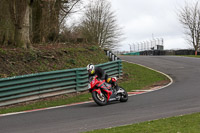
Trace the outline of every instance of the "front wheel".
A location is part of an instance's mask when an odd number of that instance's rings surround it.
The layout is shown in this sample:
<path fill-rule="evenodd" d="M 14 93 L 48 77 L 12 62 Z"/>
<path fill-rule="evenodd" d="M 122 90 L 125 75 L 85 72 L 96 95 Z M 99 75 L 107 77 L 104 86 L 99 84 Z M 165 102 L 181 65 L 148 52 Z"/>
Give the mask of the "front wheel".
<path fill-rule="evenodd" d="M 120 92 L 121 90 L 120 96 L 121 94 L 120 101 L 121 102 L 126 102 L 128 99 L 128 94 L 124 88 L 120 87 L 119 88 Z"/>
<path fill-rule="evenodd" d="M 93 100 L 99 105 L 102 106 L 107 104 L 107 99 L 105 95 L 106 94 L 101 93 L 100 95 L 98 92 L 94 91 L 92 93 Z"/>

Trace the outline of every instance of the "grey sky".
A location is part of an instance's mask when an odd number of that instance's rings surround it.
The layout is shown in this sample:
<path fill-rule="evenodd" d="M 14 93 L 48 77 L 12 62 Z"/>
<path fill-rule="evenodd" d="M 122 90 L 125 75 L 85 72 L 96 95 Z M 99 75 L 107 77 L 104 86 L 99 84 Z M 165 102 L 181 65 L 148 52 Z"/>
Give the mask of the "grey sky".
<path fill-rule="evenodd" d="M 179 8 L 185 6 L 185 2 L 190 3 L 191 3 L 197 0 L 108 0 L 111 2 L 112 8 L 112 9 L 115 13 L 117 18 L 118 24 L 122 29 L 124 36 L 125 39 L 121 42 L 119 43 L 124 46 L 122 47 L 121 47 L 117 50 L 124 50 L 129 51 L 130 49 L 129 44 L 137 43 L 145 41 L 149 41 L 152 40 L 152 33 L 155 39 L 156 38 L 163 38 L 164 40 L 164 48 L 167 49 L 181 49 L 192 48 L 185 40 L 184 30 L 178 19 L 177 13 Z M 89 2 L 91 0 L 83 0 L 85 4 Z M 73 22 L 75 18 L 79 22 L 79 18 L 73 17 Z"/>
<path fill-rule="evenodd" d="M 152 34 L 153 34 L 155 38 L 163 38 L 164 40 L 164 45 L 165 49 L 177 49 L 192 48 L 187 43 L 184 38 L 183 29 L 181 24 L 179 23 L 177 15 L 177 9 L 184 6 L 186 1 L 182 0 L 110 0 L 113 9 L 116 13 L 119 25 L 122 27 L 125 39 L 124 40 L 124 41 L 120 43 L 124 45 L 118 50 L 128 50 L 130 49 L 128 44 L 130 44 L 140 42 L 147 41 L 152 39 Z M 191 0 L 190 1 L 187 2 L 191 2 Z"/>

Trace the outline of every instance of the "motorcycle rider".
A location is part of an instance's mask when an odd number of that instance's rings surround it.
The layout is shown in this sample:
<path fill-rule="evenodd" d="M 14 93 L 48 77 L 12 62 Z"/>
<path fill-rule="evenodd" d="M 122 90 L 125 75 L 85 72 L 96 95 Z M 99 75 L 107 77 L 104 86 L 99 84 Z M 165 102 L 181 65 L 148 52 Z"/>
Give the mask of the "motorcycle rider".
<path fill-rule="evenodd" d="M 109 77 L 105 71 L 99 67 L 96 67 L 92 64 L 88 64 L 87 67 L 88 75 L 89 73 L 89 78 L 95 75 L 97 75 L 97 76 L 99 79 L 104 80 L 104 78 L 106 82 L 111 84 L 111 85 L 115 87 L 116 85 L 116 79 L 114 78 L 109 78 Z"/>

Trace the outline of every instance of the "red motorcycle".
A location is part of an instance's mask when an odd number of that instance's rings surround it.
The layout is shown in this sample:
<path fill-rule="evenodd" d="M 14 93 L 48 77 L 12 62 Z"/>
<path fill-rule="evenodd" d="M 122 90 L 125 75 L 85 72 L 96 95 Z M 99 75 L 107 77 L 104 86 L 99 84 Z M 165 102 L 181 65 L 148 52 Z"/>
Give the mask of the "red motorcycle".
<path fill-rule="evenodd" d="M 109 102 L 111 101 L 115 101 L 126 102 L 128 99 L 128 95 L 126 91 L 126 90 L 121 87 L 118 86 L 116 82 L 116 78 L 112 78 L 113 82 L 114 80 L 116 84 L 114 85 L 109 84 L 104 81 L 106 80 L 99 80 L 98 81 L 97 76 L 93 76 L 95 77 L 90 77 L 92 78 L 88 80 L 91 82 L 88 84 L 89 92 L 92 93 L 92 97 L 95 102 L 99 105 L 101 106 L 105 105 Z"/>

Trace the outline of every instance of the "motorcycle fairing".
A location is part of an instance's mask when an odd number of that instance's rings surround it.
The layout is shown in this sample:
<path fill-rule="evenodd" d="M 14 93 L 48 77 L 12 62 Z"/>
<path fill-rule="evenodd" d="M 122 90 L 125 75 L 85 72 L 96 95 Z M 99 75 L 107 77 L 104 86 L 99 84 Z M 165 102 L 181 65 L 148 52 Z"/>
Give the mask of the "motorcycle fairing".
<path fill-rule="evenodd" d="M 98 87 L 102 89 L 111 89 L 111 85 L 106 84 L 105 80 L 103 80 L 103 81 L 98 83 L 97 86 Z"/>
<path fill-rule="evenodd" d="M 106 92 L 107 96 L 107 100 L 108 102 L 112 94 L 112 91 L 110 91 L 106 89 L 102 89 L 103 90 L 102 91 Z M 96 91 L 100 96 L 101 92 L 102 94 L 101 89 L 94 89 L 93 88 L 92 92 Z"/>
<path fill-rule="evenodd" d="M 106 92 L 107 96 L 107 100 L 108 102 L 112 94 L 112 93 L 113 92 L 108 90 L 111 89 L 111 86 L 108 86 L 108 88 L 105 82 L 105 80 L 102 80 L 104 81 L 97 83 L 99 84 L 95 85 L 103 91 Z"/>
<path fill-rule="evenodd" d="M 96 91 L 98 94 L 101 94 L 101 90 L 99 89 L 94 89 L 92 92 Z"/>
<path fill-rule="evenodd" d="M 93 87 L 101 82 L 99 81 L 95 78 L 95 80 L 92 80 L 91 84 L 90 82 L 91 88 L 95 88 Z"/>
<path fill-rule="evenodd" d="M 103 92 L 104 90 L 107 94 L 107 100 L 108 102 L 112 94 L 112 91 L 106 90 L 108 89 L 103 89 Z"/>

